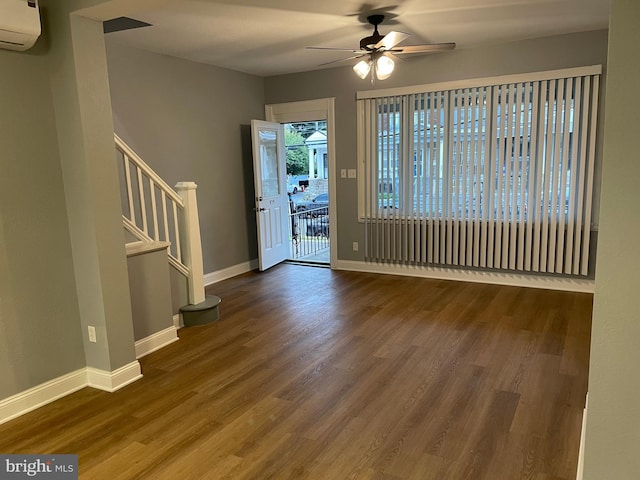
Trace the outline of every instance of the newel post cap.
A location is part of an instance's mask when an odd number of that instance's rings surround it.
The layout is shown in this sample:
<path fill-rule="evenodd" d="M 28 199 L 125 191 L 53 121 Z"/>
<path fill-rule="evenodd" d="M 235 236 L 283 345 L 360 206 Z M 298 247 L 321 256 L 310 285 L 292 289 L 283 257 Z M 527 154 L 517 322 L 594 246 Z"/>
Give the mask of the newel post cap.
<path fill-rule="evenodd" d="M 197 184 L 194 182 L 180 182 L 176 184 L 175 189 L 178 191 L 190 190 L 194 190 L 197 189 Z"/>

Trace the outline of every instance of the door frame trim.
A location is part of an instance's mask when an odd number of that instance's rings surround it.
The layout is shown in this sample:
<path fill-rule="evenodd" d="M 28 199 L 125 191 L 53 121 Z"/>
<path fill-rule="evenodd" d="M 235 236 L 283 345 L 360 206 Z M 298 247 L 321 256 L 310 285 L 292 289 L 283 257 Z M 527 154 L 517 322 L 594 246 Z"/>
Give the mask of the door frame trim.
<path fill-rule="evenodd" d="M 335 149 L 335 97 L 277 104 L 270 104 L 265 106 L 265 116 L 267 121 L 281 123 L 289 123 L 322 120 L 327 120 L 327 139 L 329 182 L 329 213 L 332 225 L 329 232 L 330 250 L 330 265 L 332 269 L 336 269 L 337 259 L 337 226 L 338 222 L 336 200 L 336 181 L 337 177 Z"/>

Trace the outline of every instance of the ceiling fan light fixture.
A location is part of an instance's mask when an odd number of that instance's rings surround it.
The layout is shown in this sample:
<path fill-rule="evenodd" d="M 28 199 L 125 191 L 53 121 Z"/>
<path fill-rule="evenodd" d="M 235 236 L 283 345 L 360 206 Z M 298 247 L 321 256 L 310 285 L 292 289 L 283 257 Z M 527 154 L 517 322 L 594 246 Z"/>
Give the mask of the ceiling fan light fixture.
<path fill-rule="evenodd" d="M 392 31 L 383 36 L 378 30 L 378 26 L 382 23 L 385 17 L 381 14 L 368 15 L 367 20 L 374 28 L 373 34 L 360 40 L 360 50 L 328 47 L 306 47 L 311 49 L 340 51 L 353 53 L 350 57 L 324 63 L 318 66 L 324 66 L 338 62 L 347 61 L 359 58 L 364 58 L 353 67 L 354 72 L 363 80 L 369 76 L 373 85 L 376 80 L 384 80 L 390 77 L 394 70 L 397 57 L 393 54 L 431 53 L 455 49 L 456 43 L 436 43 L 398 47 L 399 44 L 409 37 L 407 33 Z"/>
<path fill-rule="evenodd" d="M 358 75 L 361 79 L 365 79 L 369 73 L 371 69 L 371 61 L 362 60 L 355 65 L 354 65 L 353 69 L 357 76 Z"/>
<path fill-rule="evenodd" d="M 382 80 L 389 78 L 394 70 L 395 64 L 393 60 L 385 55 L 381 55 L 376 61 L 376 75 L 377 79 Z"/>

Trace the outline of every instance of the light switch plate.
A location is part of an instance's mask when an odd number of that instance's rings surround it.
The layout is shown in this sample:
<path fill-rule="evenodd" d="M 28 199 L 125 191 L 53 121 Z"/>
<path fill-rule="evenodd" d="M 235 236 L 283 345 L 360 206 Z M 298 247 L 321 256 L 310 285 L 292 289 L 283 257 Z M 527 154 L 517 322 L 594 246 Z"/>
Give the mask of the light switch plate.
<path fill-rule="evenodd" d="M 356 169 L 348 169 L 348 178 L 356 178 Z"/>

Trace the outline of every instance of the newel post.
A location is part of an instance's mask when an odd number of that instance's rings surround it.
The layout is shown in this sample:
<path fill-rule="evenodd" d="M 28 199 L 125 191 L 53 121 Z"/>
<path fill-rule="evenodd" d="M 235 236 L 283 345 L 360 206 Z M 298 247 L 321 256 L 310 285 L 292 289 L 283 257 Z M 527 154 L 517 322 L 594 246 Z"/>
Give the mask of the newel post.
<path fill-rule="evenodd" d="M 193 182 L 179 182 L 175 187 L 177 192 L 183 200 L 184 207 L 183 218 L 181 225 L 181 235 L 185 241 L 182 243 L 183 249 L 183 261 L 189 268 L 188 289 L 189 303 L 193 305 L 201 303 L 205 301 L 203 265 L 201 239 L 198 212 L 196 193 L 197 185 Z"/>

